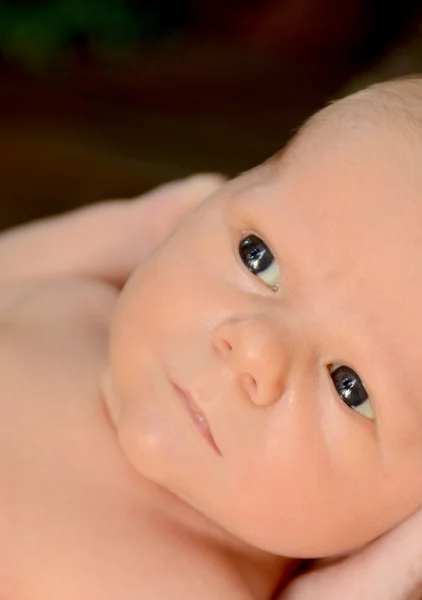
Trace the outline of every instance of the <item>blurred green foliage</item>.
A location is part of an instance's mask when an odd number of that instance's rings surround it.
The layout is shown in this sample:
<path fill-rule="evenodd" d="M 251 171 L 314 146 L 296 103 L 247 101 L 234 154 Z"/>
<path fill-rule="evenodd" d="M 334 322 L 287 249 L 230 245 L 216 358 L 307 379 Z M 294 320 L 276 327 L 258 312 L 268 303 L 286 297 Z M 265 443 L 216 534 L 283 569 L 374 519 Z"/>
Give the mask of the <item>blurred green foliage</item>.
<path fill-rule="evenodd" d="M 142 2 L 141 8 L 134 3 L 129 4 L 128 0 L 17 0 L 0 0 L 0 56 L 17 61 L 32 69 L 39 69 L 56 62 L 67 60 L 72 56 L 71 48 L 82 46 L 95 56 L 112 60 L 126 57 L 132 53 L 139 41 L 150 41 L 162 34 L 165 28 L 169 29 L 168 16 L 163 22 L 163 1 Z M 176 18 L 171 25 L 177 28 L 180 20 Z"/>

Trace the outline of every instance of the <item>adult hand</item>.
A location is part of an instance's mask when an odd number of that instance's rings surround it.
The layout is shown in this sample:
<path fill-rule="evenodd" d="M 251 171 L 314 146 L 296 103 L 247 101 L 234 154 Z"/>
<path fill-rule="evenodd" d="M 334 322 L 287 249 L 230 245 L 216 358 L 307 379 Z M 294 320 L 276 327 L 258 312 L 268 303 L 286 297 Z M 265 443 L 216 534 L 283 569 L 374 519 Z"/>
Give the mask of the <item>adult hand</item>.
<path fill-rule="evenodd" d="M 194 210 L 207 197 L 216 191 L 227 180 L 220 174 L 199 174 L 180 180 L 164 184 L 145 194 L 128 202 L 132 205 L 133 214 L 131 216 L 136 225 L 136 234 L 139 251 L 143 254 L 147 254 L 172 232 L 188 214 Z"/>
<path fill-rule="evenodd" d="M 281 593 L 279 600 L 422 600 L 422 509 L 421 509 L 390 532 L 350 556 L 333 561 L 318 561 L 310 570 L 294 579 Z"/>
<path fill-rule="evenodd" d="M 74 275 L 100 279 L 121 286 L 142 258 L 156 247 L 180 222 L 185 216 L 222 185 L 224 179 L 221 175 L 205 174 L 166 184 L 135 199 L 102 202 L 68 213 L 18 227 L 0 235 L 0 282 L 47 276 Z"/>

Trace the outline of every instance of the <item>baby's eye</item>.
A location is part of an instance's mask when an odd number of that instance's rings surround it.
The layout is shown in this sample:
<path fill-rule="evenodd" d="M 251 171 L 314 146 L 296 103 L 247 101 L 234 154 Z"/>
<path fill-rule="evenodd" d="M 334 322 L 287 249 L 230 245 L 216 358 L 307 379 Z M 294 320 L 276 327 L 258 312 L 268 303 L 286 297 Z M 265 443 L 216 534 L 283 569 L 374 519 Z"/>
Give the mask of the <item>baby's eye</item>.
<path fill-rule="evenodd" d="M 266 284 L 274 290 L 277 290 L 279 286 L 279 269 L 278 264 L 273 254 L 264 241 L 255 235 L 250 234 L 241 240 L 239 247 L 239 254 L 241 259 L 245 265 L 251 272 L 259 277 Z"/>
<path fill-rule="evenodd" d="M 342 365 L 335 365 L 330 368 L 330 374 L 335 388 L 339 396 L 348 406 L 370 419 L 374 419 L 375 415 L 365 387 L 359 375 L 352 368 Z"/>

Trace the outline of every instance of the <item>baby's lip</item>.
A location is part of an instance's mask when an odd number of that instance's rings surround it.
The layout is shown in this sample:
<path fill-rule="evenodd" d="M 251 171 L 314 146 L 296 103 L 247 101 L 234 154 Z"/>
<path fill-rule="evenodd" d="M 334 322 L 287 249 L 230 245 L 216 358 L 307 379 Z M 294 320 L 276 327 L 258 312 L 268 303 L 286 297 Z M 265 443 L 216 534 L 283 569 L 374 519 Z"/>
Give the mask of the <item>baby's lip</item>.
<path fill-rule="evenodd" d="M 199 432 L 220 456 L 221 452 L 216 444 L 205 416 L 194 401 L 191 394 L 172 381 L 172 386 L 189 416 L 195 427 Z"/>

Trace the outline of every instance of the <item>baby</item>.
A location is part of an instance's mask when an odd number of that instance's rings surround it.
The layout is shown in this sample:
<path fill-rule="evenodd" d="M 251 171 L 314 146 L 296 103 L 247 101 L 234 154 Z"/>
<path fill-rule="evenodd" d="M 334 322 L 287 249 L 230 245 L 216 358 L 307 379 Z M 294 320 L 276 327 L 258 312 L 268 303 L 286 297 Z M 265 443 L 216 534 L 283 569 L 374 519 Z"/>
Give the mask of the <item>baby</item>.
<path fill-rule="evenodd" d="M 417 510 L 422 501 L 422 402 L 420 396 L 422 273 L 422 79 L 378 85 L 328 107 L 313 117 L 280 155 L 219 188 L 181 223 L 152 253 L 140 260 L 143 242 L 151 247 L 161 238 L 139 241 L 136 202 L 103 205 L 4 234 L 0 241 L 1 412 L 0 429 L 0 597 L 12 600 L 140 600 L 182 599 L 269 600 L 298 562 L 289 558 L 329 557 L 353 551 L 384 533 Z"/>

